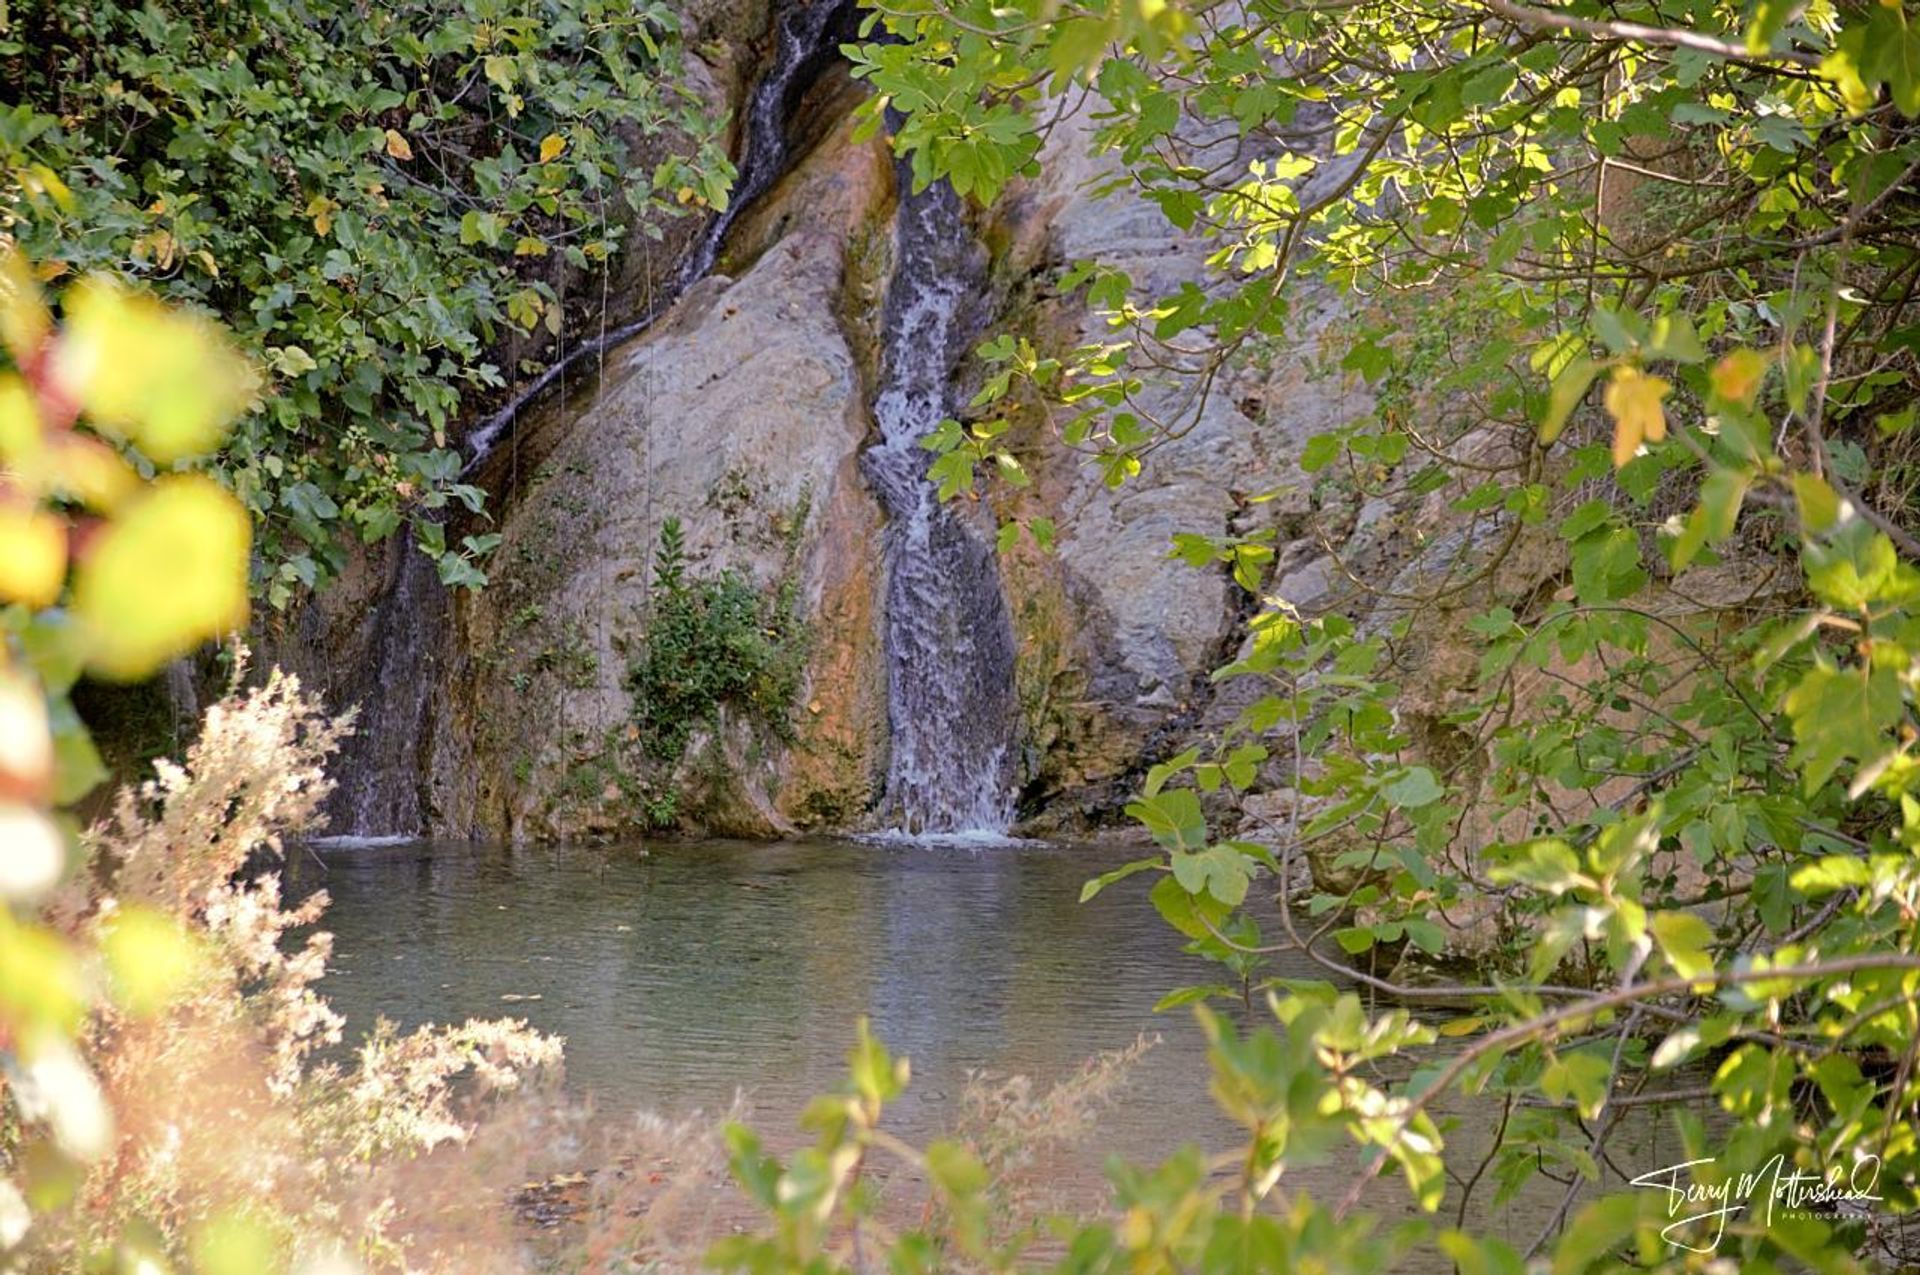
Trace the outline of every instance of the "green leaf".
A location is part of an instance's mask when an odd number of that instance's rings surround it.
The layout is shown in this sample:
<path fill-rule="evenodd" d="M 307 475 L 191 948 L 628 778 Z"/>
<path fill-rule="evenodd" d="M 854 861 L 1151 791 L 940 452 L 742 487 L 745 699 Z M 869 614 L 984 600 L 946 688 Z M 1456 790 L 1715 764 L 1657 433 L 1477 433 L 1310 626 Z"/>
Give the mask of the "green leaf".
<path fill-rule="evenodd" d="M 989 1182 L 988 1172 L 977 1156 L 963 1143 L 950 1139 L 939 1139 L 927 1145 L 925 1156 L 929 1177 L 948 1195 L 958 1198 L 973 1196 L 984 1190 Z"/>
<path fill-rule="evenodd" d="M 1143 785 L 1143 795 L 1149 798 L 1157 796 L 1164 788 L 1168 780 L 1195 764 L 1200 756 L 1200 750 L 1197 746 L 1187 750 L 1163 763 L 1157 764 L 1150 768 Z"/>
<path fill-rule="evenodd" d="M 1157 1013 L 1191 1004 L 1200 1003 L 1216 998 L 1231 998 L 1239 996 L 1237 989 L 1223 985 L 1192 986 L 1176 989 L 1160 998 L 1153 1006 L 1153 1012 Z"/>
<path fill-rule="evenodd" d="M 1542 1074 L 1541 1090 L 1549 1099 L 1574 1101 L 1583 1117 L 1589 1119 L 1595 1118 L 1606 1098 L 1612 1069 L 1608 1059 L 1594 1052 L 1575 1052 L 1560 1055 L 1552 1059 Z"/>
<path fill-rule="evenodd" d="M 1365 926 L 1342 927 L 1334 931 L 1334 938 L 1344 951 L 1351 955 L 1359 955 L 1371 949 L 1375 942 L 1375 936 L 1371 927 Z"/>
<path fill-rule="evenodd" d="M 1408 769 L 1382 787 L 1382 793 L 1394 807 L 1402 809 L 1416 809 L 1433 803 L 1444 795 L 1444 790 L 1430 769 L 1423 766 L 1415 766 Z"/>
<path fill-rule="evenodd" d="M 1830 779 L 1846 760 L 1864 761 L 1879 757 L 1896 743 L 1889 733 L 1902 719 L 1904 711 L 1898 676 L 1892 669 L 1839 669 L 1818 665 L 1808 670 L 1785 698 L 1784 708 L 1791 721 L 1796 742 L 1790 760 L 1802 770 L 1806 791 L 1810 794 Z"/>
<path fill-rule="evenodd" d="M 1584 397 L 1601 368 L 1600 364 L 1583 354 L 1570 360 L 1553 380 L 1546 409 L 1539 423 L 1539 440 L 1542 446 L 1551 445 L 1561 434 L 1568 418 Z"/>
<path fill-rule="evenodd" d="M 863 1016 L 856 1023 L 857 1041 L 849 1056 L 849 1072 L 855 1092 L 875 1105 L 896 1099 L 905 1089 L 909 1074 L 906 1060 L 895 1061 L 881 1042 L 873 1036 L 868 1020 Z"/>
<path fill-rule="evenodd" d="M 1174 929 L 1191 939 L 1204 940 L 1212 938 L 1212 931 L 1224 924 L 1231 909 L 1210 894 L 1192 894 L 1169 875 L 1161 879 L 1150 893 L 1149 899 L 1160 914 Z"/>
<path fill-rule="evenodd" d="M 1745 471 L 1718 467 L 1703 481 L 1700 501 L 1689 517 L 1682 533 L 1674 542 L 1670 556 L 1673 569 L 1678 572 L 1688 566 L 1704 546 L 1721 543 L 1733 533 L 1752 476 Z"/>
<path fill-rule="evenodd" d="M 1562 1233 L 1554 1250 L 1551 1275 L 1583 1275 L 1596 1261 L 1616 1248 L 1633 1235 L 1639 1222 L 1640 1202 L 1634 1195 L 1616 1195 L 1601 1199 L 1583 1208 Z"/>
<path fill-rule="evenodd" d="M 1713 972 L 1713 959 L 1708 950 L 1715 938 L 1712 927 L 1700 917 L 1688 912 L 1656 912 L 1649 920 L 1656 942 L 1673 969 L 1683 977 L 1699 977 Z"/>
<path fill-rule="evenodd" d="M 1579 860 L 1571 847 L 1559 840 L 1545 839 L 1534 841 L 1523 847 L 1521 857 L 1512 863 L 1494 867 L 1490 873 L 1495 882 L 1513 882 L 1556 895 L 1590 882 L 1581 874 Z"/>
<path fill-rule="evenodd" d="M 1655 357 L 1689 364 L 1705 361 L 1706 353 L 1691 319 L 1684 314 L 1673 313 L 1660 316 L 1654 321 L 1648 343 L 1648 353 Z"/>
<path fill-rule="evenodd" d="M 1174 879 L 1192 894 L 1207 893 L 1229 906 L 1236 906 L 1244 900 L 1253 868 L 1251 862 L 1244 856 L 1224 846 L 1215 846 L 1198 853 L 1172 853 L 1170 864 Z"/>
<path fill-rule="evenodd" d="M 1133 861 L 1102 874 L 1084 883 L 1078 901 L 1085 904 L 1108 886 L 1143 871 L 1163 866 L 1159 858 L 1147 858 Z"/>
<path fill-rule="evenodd" d="M 1639 536 L 1627 528 L 1613 527 L 1589 534 L 1574 544 L 1572 550 L 1572 572 L 1575 591 L 1581 602 L 1589 606 L 1618 600 L 1638 591 L 1647 579 L 1641 564 Z"/>
<path fill-rule="evenodd" d="M 1125 811 L 1143 824 L 1158 843 L 1171 850 L 1198 850 L 1206 844 L 1206 826 L 1197 794 L 1187 788 L 1163 792 L 1129 804 Z"/>
<path fill-rule="evenodd" d="M 1420 918 L 1409 917 L 1402 919 L 1401 923 L 1409 940 L 1423 950 L 1433 955 L 1444 955 L 1447 945 L 1447 935 L 1443 927 L 1434 922 Z"/>

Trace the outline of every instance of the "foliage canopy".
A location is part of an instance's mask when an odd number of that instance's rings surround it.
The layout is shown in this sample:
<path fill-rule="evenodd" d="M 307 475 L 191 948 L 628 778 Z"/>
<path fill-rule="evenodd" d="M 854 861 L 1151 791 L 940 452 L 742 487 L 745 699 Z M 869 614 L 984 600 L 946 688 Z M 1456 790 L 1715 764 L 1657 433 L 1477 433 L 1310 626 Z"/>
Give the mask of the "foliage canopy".
<path fill-rule="evenodd" d="M 596 0 L 411 0 L 371 7 L 339 0 L 78 5 L 17 0 L 0 17 L 0 219 L 45 277 L 107 268 L 132 273 L 170 298 L 217 313 L 269 379 L 213 467 L 253 514 L 261 543 L 255 586 L 277 606 L 340 568 L 348 536 L 373 541 L 452 501 L 477 512 L 484 493 L 463 480 L 457 420 L 517 375 L 491 361 L 512 333 L 560 334 L 568 314 L 567 281 L 606 264 L 634 235 L 659 237 L 666 216 L 724 204 L 732 174 L 713 119 L 679 81 L 679 17 L 673 6 Z M 478 582 L 467 556 L 424 541 L 452 582 Z"/>

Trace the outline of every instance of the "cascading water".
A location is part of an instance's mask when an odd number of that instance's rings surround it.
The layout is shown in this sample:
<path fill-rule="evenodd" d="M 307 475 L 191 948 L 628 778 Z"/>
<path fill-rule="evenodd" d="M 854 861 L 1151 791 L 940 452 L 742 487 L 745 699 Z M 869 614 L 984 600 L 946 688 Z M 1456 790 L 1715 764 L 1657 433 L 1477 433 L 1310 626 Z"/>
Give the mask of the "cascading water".
<path fill-rule="evenodd" d="M 451 605 L 431 560 L 408 545 L 396 548 L 394 567 L 380 600 L 369 616 L 371 660 L 333 689 L 332 699 L 359 705 L 356 733 L 345 742 L 336 770 L 341 782 L 331 810 L 333 829 L 345 841 L 417 835 L 428 827 L 423 750 L 433 744 L 436 653 L 446 639 Z M 853 10 L 852 0 L 789 0 L 776 17 L 776 46 L 766 69 L 749 94 L 744 115 L 737 179 L 726 210 L 711 218 L 668 287 L 636 319 L 577 346 L 518 392 L 510 403 L 469 432 L 463 477 L 474 474 L 501 442 L 511 437 L 520 411 L 562 379 L 568 370 L 643 333 L 686 289 L 709 273 L 736 218 L 783 175 L 791 159 L 786 125 L 804 89 L 833 58 Z"/>
<path fill-rule="evenodd" d="M 770 63 L 751 91 L 746 106 L 737 176 L 726 210 L 711 218 L 669 285 L 638 318 L 578 346 L 547 369 L 469 435 L 467 473 L 474 471 L 511 430 L 519 410 L 560 378 L 568 368 L 586 358 L 594 358 L 644 332 L 690 286 L 704 278 L 715 265 L 726 236 L 740 214 L 769 189 L 786 170 L 791 159 L 786 125 L 801 93 L 827 63 L 837 56 L 838 36 L 853 10 L 852 0 L 793 0 L 783 5 L 776 19 L 776 46 Z"/>
<path fill-rule="evenodd" d="M 958 197 L 942 182 L 902 199 L 897 226 L 897 267 L 886 298 L 881 388 L 873 406 L 882 440 L 862 454 L 862 468 L 888 514 L 885 643 L 888 667 L 891 754 L 882 818 L 906 835 L 1003 834 L 1011 824 L 1014 639 L 992 548 L 938 498 L 920 440 L 951 412 L 951 375 L 974 329 L 966 311 L 981 292 L 985 254 L 967 229 Z M 903 164 L 899 180 L 904 191 L 912 179 Z"/>

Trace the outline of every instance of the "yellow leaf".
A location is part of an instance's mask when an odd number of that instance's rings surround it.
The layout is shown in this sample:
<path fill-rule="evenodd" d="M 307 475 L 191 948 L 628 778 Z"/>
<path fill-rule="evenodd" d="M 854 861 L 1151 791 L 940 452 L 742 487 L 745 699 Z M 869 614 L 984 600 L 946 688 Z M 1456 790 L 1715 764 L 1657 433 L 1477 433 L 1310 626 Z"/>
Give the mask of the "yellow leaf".
<path fill-rule="evenodd" d="M 171 917 L 152 907 L 135 904 L 119 908 L 103 925 L 101 946 L 116 1001 L 129 1013 L 139 1016 L 149 1015 L 167 1007 L 192 985 L 201 968 L 200 953 L 193 936 Z"/>
<path fill-rule="evenodd" d="M 194 1270 L 202 1275 L 253 1275 L 284 1270 L 286 1265 L 273 1231 L 263 1222 L 234 1208 L 215 1215 L 194 1228 L 189 1245 Z"/>
<path fill-rule="evenodd" d="M 384 133 L 386 154 L 398 160 L 407 161 L 413 158 L 412 149 L 405 137 L 396 130 L 389 128 Z"/>
<path fill-rule="evenodd" d="M 42 926 L 18 921 L 10 909 L 0 909 L 0 1024 L 12 1029 L 16 1038 L 39 1035 L 49 1030 L 68 1035 L 77 1027 L 86 1010 L 87 990 L 85 974 L 66 943 L 56 934 Z M 14 807 L 0 818 L 0 824 L 11 823 L 33 815 L 44 821 L 44 815 Z"/>
<path fill-rule="evenodd" d="M 164 477 L 123 511 L 95 541 L 76 572 L 72 607 L 86 637 L 90 668 L 106 676 L 125 680 L 138 679 L 205 640 L 240 627 L 247 615 L 250 527 L 246 512 L 232 495 L 211 479 L 196 474 Z"/>
<path fill-rule="evenodd" d="M 308 203 L 304 211 L 306 216 L 312 219 L 317 233 L 324 237 L 330 233 L 332 214 L 339 206 L 336 202 L 324 196 L 315 195 Z"/>
<path fill-rule="evenodd" d="M 548 254 L 549 248 L 545 241 L 535 237 L 525 236 L 517 241 L 514 251 L 516 256 L 543 256 Z"/>
<path fill-rule="evenodd" d="M 1604 406 L 1616 423 L 1613 456 L 1616 467 L 1624 466 L 1634 457 L 1643 441 L 1657 441 L 1665 437 L 1666 427 L 1662 401 L 1671 388 L 1670 383 L 1660 377 L 1647 375 L 1638 368 L 1622 365 L 1613 371 L 1603 397 Z"/>
<path fill-rule="evenodd" d="M 21 175 L 23 183 L 30 193 L 48 195 L 61 209 L 70 211 L 75 203 L 69 188 L 55 172 L 44 164 L 33 164 Z"/>
<path fill-rule="evenodd" d="M 51 328 L 51 318 L 33 271 L 20 253 L 10 248 L 0 248 L 0 337 L 17 363 L 26 363 L 38 350 Z"/>
<path fill-rule="evenodd" d="M 66 575 L 67 537 L 65 521 L 57 515 L 23 501 L 9 501 L 0 505 L 0 600 L 22 603 L 35 609 L 51 606 L 58 598 Z"/>
<path fill-rule="evenodd" d="M 104 276 L 91 276 L 68 291 L 63 301 L 67 323 L 56 347 L 53 373 L 65 393 L 82 407 L 96 427 L 134 441 L 149 458 L 163 465 L 215 449 L 230 423 L 252 398 L 256 386 L 252 370 L 212 321 L 166 307 L 152 297 L 127 290 Z"/>
<path fill-rule="evenodd" d="M 31 391 L 21 377 L 11 372 L 0 372 L 0 461 L 17 471 L 40 454 L 44 435 L 38 407 Z"/>
<path fill-rule="evenodd" d="M 1719 360 L 1710 371 L 1710 382 L 1714 394 L 1723 399 L 1743 405 L 1750 405 L 1761 384 L 1770 365 L 1770 359 L 1754 350 L 1742 348 L 1732 351 Z"/>
<path fill-rule="evenodd" d="M 557 134 L 549 134 L 542 141 L 540 148 L 540 163 L 549 162 L 556 158 L 565 150 L 567 143 L 565 138 Z"/>
<path fill-rule="evenodd" d="M 95 438 L 75 432 L 65 432 L 51 438 L 44 454 L 47 487 L 99 513 L 109 513 L 142 487 L 140 477 L 113 448 Z"/>
<path fill-rule="evenodd" d="M 1437 1034 L 1443 1037 L 1460 1037 L 1476 1034 L 1486 1027 L 1486 1020 L 1478 1017 L 1465 1017 L 1447 1021 L 1437 1028 Z"/>

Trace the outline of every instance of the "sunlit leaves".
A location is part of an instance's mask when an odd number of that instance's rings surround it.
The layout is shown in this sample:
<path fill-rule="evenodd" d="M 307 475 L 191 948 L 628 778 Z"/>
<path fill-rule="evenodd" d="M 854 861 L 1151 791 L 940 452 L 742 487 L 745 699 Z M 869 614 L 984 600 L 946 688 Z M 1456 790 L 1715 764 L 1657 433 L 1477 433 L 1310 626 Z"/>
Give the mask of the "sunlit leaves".
<path fill-rule="evenodd" d="M 1612 454 L 1615 466 L 1624 466 L 1636 455 L 1643 442 L 1663 440 L 1666 435 L 1666 421 L 1662 401 L 1672 388 L 1670 382 L 1629 365 L 1614 368 L 1603 395 L 1604 406 L 1616 423 Z"/>
<path fill-rule="evenodd" d="M 58 598 L 64 583 L 67 566 L 67 530 L 65 520 L 24 500 L 0 498 L 0 601 L 17 602 L 36 608 L 51 606 Z"/>
<path fill-rule="evenodd" d="M 89 663 L 101 673 L 118 678 L 139 678 L 197 642 L 238 628 L 248 612 L 247 567 L 251 529 L 245 512 L 231 495 L 209 478 L 182 476 L 163 480 L 130 505 L 97 537 L 75 578 L 73 611 L 85 630 Z"/>
<path fill-rule="evenodd" d="M 872 1034 L 868 1021 L 863 1018 L 856 1025 L 857 1041 L 849 1056 L 850 1075 L 855 1091 L 864 1099 L 875 1107 L 895 1099 L 904 1091 L 910 1076 L 909 1062 L 904 1059 L 895 1060 L 880 1041 Z"/>
<path fill-rule="evenodd" d="M 1577 356 L 1567 362 L 1554 377 L 1547 405 L 1538 427 L 1540 442 L 1549 446 L 1560 436 L 1570 415 L 1585 396 L 1600 368 L 1598 363 L 1584 356 Z"/>
<path fill-rule="evenodd" d="M 55 356 L 53 376 L 95 425 L 132 440 L 150 459 L 163 464 L 208 452 L 218 444 L 230 422 L 255 392 L 252 373 L 217 327 L 204 319 L 165 307 L 156 300 L 96 276 L 77 285 L 63 297 L 65 325 Z"/>
<path fill-rule="evenodd" d="M 1904 711 L 1900 683 L 1891 669 L 1845 669 L 1824 666 L 1812 668 L 1785 697 L 1784 708 L 1793 726 L 1795 741 L 1793 761 L 1802 771 L 1809 792 L 1828 780 L 1848 760 L 1863 762 L 1876 758 L 1893 745 L 1888 733 L 1901 719 Z"/>
<path fill-rule="evenodd" d="M 1559 840 L 1545 839 L 1527 844 L 1512 862 L 1493 869 L 1492 876 L 1496 881 L 1510 881 L 1555 895 L 1592 883 L 1582 872 L 1579 860 L 1572 848 Z"/>
<path fill-rule="evenodd" d="M 284 1261 L 280 1239 L 266 1222 L 238 1209 L 225 1209 L 213 1215 L 194 1228 L 189 1245 L 194 1271 L 202 1275 L 255 1275 L 281 1269 Z"/>
<path fill-rule="evenodd" d="M 52 931 L 36 923 L 18 919 L 9 911 L 0 907 L 0 1018 L 14 1031 L 32 1039 L 47 1035 L 69 1035 L 77 1029 L 89 1003 L 85 973 L 71 949 Z"/>
<path fill-rule="evenodd" d="M 103 923 L 100 943 L 115 1000 L 126 1012 L 138 1016 L 150 1015 L 165 1008 L 192 984 L 203 966 L 197 940 L 174 919 L 149 906 L 134 904 L 120 907 Z"/>
<path fill-rule="evenodd" d="M 1720 543 L 1733 534 L 1745 496 L 1751 483 L 1751 475 L 1745 470 L 1721 468 L 1714 470 L 1702 484 L 1699 503 L 1689 515 L 1681 533 L 1670 548 L 1670 561 L 1675 570 L 1682 570 L 1695 559 L 1704 547 Z"/>
<path fill-rule="evenodd" d="M 10 247 L 0 248 L 0 342 L 18 364 L 32 359 L 40 350 L 51 328 L 51 317 L 32 269 L 24 256 Z"/>
<path fill-rule="evenodd" d="M 1658 946 L 1676 973 L 1689 977 L 1710 973 L 1714 965 L 1710 950 L 1715 937 L 1712 927 L 1699 916 L 1686 912 L 1672 911 L 1655 913 L 1650 919 L 1650 926 Z"/>
<path fill-rule="evenodd" d="M 1591 1119 L 1596 1116 L 1607 1095 L 1612 1069 L 1607 1059 L 1590 1051 L 1564 1053 L 1550 1061 L 1541 1077 L 1541 1090 L 1546 1097 L 1557 1100 L 1572 1100 L 1584 1118 Z"/>

